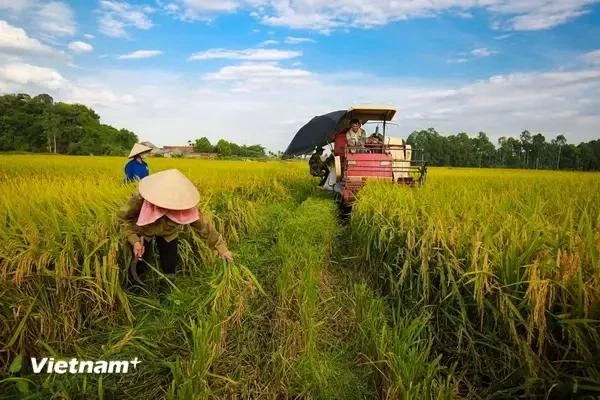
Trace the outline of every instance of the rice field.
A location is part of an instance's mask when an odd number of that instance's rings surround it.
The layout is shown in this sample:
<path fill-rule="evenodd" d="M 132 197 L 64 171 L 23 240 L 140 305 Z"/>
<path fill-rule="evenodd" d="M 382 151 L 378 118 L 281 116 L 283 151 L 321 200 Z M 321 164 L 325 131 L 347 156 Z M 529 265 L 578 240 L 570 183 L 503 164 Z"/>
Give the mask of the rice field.
<path fill-rule="evenodd" d="M 305 163 L 150 159 L 151 171 L 176 167 L 192 179 L 202 194 L 201 209 L 210 215 L 237 258 L 233 265 L 225 266 L 194 232 L 186 231 L 179 244 L 182 263 L 166 297 L 158 295 L 166 278 L 157 271 L 148 275 L 148 293 L 132 293 L 123 288 L 123 275 L 130 260 L 130 253 L 114 215 L 136 186 L 121 184 L 122 158 L 0 155 L 0 399 L 421 399 L 588 398 L 600 397 L 600 174 L 539 171 L 431 168 L 426 186 L 416 189 L 370 183 L 362 190 L 348 223 L 341 223 L 331 195 L 317 189 Z M 141 359 L 136 371 L 125 374 L 33 374 L 29 357 L 92 360 Z"/>

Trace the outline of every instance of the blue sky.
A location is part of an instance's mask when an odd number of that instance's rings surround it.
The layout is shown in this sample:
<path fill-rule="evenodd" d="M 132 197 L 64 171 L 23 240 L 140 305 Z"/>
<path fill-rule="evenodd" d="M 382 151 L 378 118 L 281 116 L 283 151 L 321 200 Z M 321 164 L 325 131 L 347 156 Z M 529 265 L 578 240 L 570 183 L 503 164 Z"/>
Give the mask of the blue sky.
<path fill-rule="evenodd" d="M 362 103 L 383 103 L 397 106 L 398 135 L 406 136 L 414 129 L 434 127 L 446 134 L 485 131 L 494 140 L 501 136 L 517 136 L 522 129 L 544 133 L 549 140 L 562 132 L 571 142 L 600 138 L 600 1 L 590 0 L 416 0 L 408 2 L 341 0 L 196 0 L 76 1 L 0 0 L 0 92 L 47 92 L 60 101 L 81 102 L 95 108 L 107 123 L 134 130 L 141 138 L 159 145 L 183 143 L 204 135 L 215 141 L 222 137 L 248 144 L 261 143 L 274 150 L 283 150 L 297 129 L 314 115 Z"/>

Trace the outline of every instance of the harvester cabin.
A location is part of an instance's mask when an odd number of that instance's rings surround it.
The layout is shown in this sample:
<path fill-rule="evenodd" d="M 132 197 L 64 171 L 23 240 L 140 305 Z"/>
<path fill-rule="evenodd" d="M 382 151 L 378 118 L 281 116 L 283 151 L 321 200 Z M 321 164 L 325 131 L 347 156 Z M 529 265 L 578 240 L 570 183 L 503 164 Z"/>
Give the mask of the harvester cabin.
<path fill-rule="evenodd" d="M 385 123 L 392 120 L 396 113 L 395 108 L 389 106 L 375 105 L 364 105 L 362 106 L 354 106 L 349 109 L 344 117 L 340 121 L 335 130 L 333 141 L 333 151 L 336 156 L 340 157 L 341 165 L 345 159 L 346 147 L 347 145 L 346 132 L 350 127 L 350 121 L 357 119 L 364 125 L 368 121 L 383 121 L 383 135 L 385 139 Z"/>

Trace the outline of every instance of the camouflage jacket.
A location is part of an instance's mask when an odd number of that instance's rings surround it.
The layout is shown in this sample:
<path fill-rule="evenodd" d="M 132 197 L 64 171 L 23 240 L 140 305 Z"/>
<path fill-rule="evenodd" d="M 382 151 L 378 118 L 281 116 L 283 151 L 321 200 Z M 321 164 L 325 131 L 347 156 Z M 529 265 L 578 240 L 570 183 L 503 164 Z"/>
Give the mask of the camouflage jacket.
<path fill-rule="evenodd" d="M 126 203 L 117 211 L 116 216 L 124 228 L 127 240 L 132 245 L 138 241 L 143 237 L 147 239 L 158 236 L 163 238 L 169 242 L 176 238 L 184 230 L 184 225 L 177 224 L 165 216 L 162 217 L 153 223 L 145 226 L 138 226 L 136 223 L 144 200 L 138 192 L 135 192 Z M 220 254 L 227 253 L 228 249 L 224 240 L 213 224 L 209 217 L 200 212 L 200 218 L 190 225 L 195 232 Z"/>
<path fill-rule="evenodd" d="M 309 166 L 311 175 L 315 176 L 319 175 L 323 166 L 325 165 L 322 160 L 320 155 L 316 153 L 310 157 L 309 162 Z"/>

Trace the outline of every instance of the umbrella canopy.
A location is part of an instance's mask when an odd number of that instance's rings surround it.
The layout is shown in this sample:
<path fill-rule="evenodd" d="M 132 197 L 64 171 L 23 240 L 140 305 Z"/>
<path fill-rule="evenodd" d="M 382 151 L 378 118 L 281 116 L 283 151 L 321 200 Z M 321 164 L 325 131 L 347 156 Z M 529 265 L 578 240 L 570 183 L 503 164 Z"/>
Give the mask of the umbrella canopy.
<path fill-rule="evenodd" d="M 293 156 L 307 153 L 313 151 L 315 147 L 324 146 L 333 140 L 333 133 L 347 113 L 347 110 L 340 110 L 317 116 L 312 119 L 299 130 L 296 134 L 286 150 L 283 156 Z"/>

